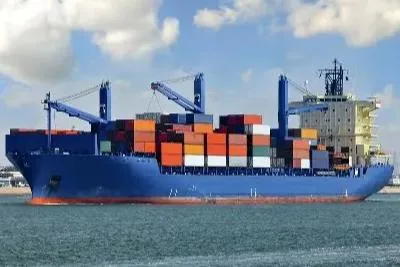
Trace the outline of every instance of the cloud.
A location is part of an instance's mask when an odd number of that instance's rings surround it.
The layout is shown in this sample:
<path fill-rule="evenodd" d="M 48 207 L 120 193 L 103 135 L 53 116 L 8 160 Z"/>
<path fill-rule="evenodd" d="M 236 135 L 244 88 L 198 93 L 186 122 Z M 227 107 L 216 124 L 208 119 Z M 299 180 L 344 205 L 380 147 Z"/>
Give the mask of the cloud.
<path fill-rule="evenodd" d="M 265 0 L 233 0 L 232 8 L 225 5 L 221 5 L 218 9 L 211 9 L 205 8 L 197 11 L 193 19 L 195 26 L 206 28 L 210 28 L 215 30 L 219 30 L 222 26 L 232 24 L 240 23 L 250 21 L 261 17 L 265 15 L 267 11 L 267 4 Z"/>
<path fill-rule="evenodd" d="M 242 73 L 241 78 L 244 83 L 246 83 L 250 81 L 252 77 L 253 73 L 253 71 L 250 67 L 250 69 L 248 69 Z"/>
<path fill-rule="evenodd" d="M 292 28 L 295 36 L 303 38 L 323 33 L 332 33 L 342 35 L 350 45 L 357 46 L 366 46 L 371 45 L 382 39 L 393 36 L 400 31 L 400 1 L 396 0 L 363 1 L 357 0 L 319 0 L 316 2 L 307 2 L 298 0 L 290 2 L 288 9 L 289 14 L 287 19 L 288 23 Z"/>
<path fill-rule="evenodd" d="M 388 84 L 390 85 L 386 85 L 382 91 L 376 94 L 375 93 L 375 97 L 381 101 L 382 107 L 384 109 L 398 108 L 400 103 L 400 99 L 394 95 L 394 88 L 393 84 Z"/>
<path fill-rule="evenodd" d="M 71 32 L 76 31 L 85 31 L 91 35 L 93 43 L 99 47 L 102 51 L 116 59 L 149 59 L 155 53 L 160 50 L 166 49 L 175 43 L 179 35 L 179 21 L 175 18 L 165 18 L 159 26 L 158 13 L 162 1 L 154 0 L 105 0 L 101 1 L 89 0 L 10 0 L 0 3 L 0 72 L 16 80 L 31 83 L 43 83 L 56 81 L 67 76 L 74 69 L 74 56 L 71 45 Z"/>
<path fill-rule="evenodd" d="M 200 27 L 218 30 L 224 26 L 229 25 L 249 22 L 262 19 L 267 16 L 270 19 L 268 27 L 259 27 L 258 32 L 263 35 L 266 29 L 272 33 L 284 31 L 292 31 L 295 37 L 300 38 L 306 38 L 320 34 L 337 34 L 343 36 L 349 45 L 356 46 L 369 46 L 379 41 L 393 36 L 400 32 L 400 1 L 396 0 L 380 0 L 373 1 L 351 0 L 289 0 L 285 1 L 277 0 L 234 0 L 231 7 L 224 5 L 215 10 L 203 9 L 197 11 L 194 17 L 194 23 Z"/>

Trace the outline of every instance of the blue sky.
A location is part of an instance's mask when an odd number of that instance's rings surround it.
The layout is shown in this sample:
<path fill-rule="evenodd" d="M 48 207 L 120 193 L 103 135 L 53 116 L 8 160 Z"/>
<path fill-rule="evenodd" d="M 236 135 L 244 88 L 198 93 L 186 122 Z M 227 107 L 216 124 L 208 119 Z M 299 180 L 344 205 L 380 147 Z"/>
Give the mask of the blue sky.
<path fill-rule="evenodd" d="M 399 150 L 400 114 L 397 108 L 399 102 L 400 77 L 398 73 L 400 65 L 400 18 L 390 11 L 400 11 L 400 4 L 386 0 L 379 2 L 381 14 L 370 14 L 367 9 L 360 8 L 360 0 L 343 7 L 343 1 L 331 1 L 327 8 L 321 8 L 320 2 L 295 0 L 276 6 L 279 1 L 259 0 L 210 1 L 128 1 L 104 2 L 112 12 L 106 12 L 91 1 L 80 2 L 81 17 L 67 4 L 57 4 L 51 0 L 47 0 L 52 7 L 43 11 L 39 8 L 32 9 L 33 5 L 0 7 L 0 14 L 7 14 L 0 29 L 0 108 L 4 115 L 0 126 L 1 134 L 6 133 L 10 127 L 45 127 L 45 116 L 39 101 L 49 89 L 57 96 L 73 93 L 95 85 L 103 79 L 110 79 L 113 84 L 113 117 L 129 117 L 144 110 L 151 99 L 149 85 L 152 81 L 166 79 L 200 71 L 205 73 L 208 98 L 207 108 L 209 113 L 256 112 L 264 115 L 264 122 L 275 126 L 277 114 L 276 105 L 278 75 L 284 72 L 301 85 L 307 79 L 313 92 L 323 93 L 323 80 L 318 78 L 316 72 L 318 68 L 330 67 L 332 61 L 336 56 L 350 71 L 350 82 L 345 85 L 345 90 L 356 93 L 359 99 L 379 93 L 385 106 L 379 113 L 378 124 L 384 126 L 379 131 L 384 147 Z M 97 95 L 72 104 L 97 114 Z M 61 127 L 81 126 L 87 128 L 85 123 L 77 122 L 57 113 L 57 125 Z M 353 12 L 355 20 L 349 20 L 344 13 L 330 19 L 327 9 L 337 10 L 341 8 Z M 191 98 L 192 86 L 191 82 L 174 85 L 179 92 Z M 159 95 L 164 111 L 179 111 L 180 109 Z M 4 146 L 0 146 L 0 164 L 5 164 Z M 155 20 L 155 24 L 140 21 L 147 14 Z M 290 93 L 293 100 L 302 96 L 293 89 Z M 168 18 L 174 18 L 168 22 L 169 30 L 163 29 L 163 21 Z M 43 26 L 43 18 L 50 18 L 50 26 Z M 81 16 L 86 12 L 95 12 L 96 16 Z M 23 21 L 18 27 L 12 25 L 14 20 Z M 35 16 L 25 18 L 23 11 Z M 49 28 L 58 34 L 49 35 Z M 118 38 L 111 34 L 123 32 Z M 14 29 L 15 35 L 6 34 Z M 67 12 L 62 16 L 55 16 L 62 12 Z M 383 14 L 387 21 L 380 19 Z M 34 3 L 38 0 L 27 0 Z M 146 52 L 137 53 L 141 49 Z"/>

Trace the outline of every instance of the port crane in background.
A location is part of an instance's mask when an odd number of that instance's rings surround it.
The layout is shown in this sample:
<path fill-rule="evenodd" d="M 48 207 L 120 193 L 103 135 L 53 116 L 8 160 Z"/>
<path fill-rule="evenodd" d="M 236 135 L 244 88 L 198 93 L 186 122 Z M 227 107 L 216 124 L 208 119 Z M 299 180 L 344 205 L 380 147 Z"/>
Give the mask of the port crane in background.
<path fill-rule="evenodd" d="M 164 81 L 154 82 L 151 83 L 151 89 L 154 91 L 158 91 L 169 99 L 173 101 L 187 111 L 194 113 L 201 114 L 205 114 L 205 90 L 204 73 L 196 73 L 198 74 L 186 76 L 181 78 L 173 79 Z M 167 86 L 166 83 L 176 82 L 177 81 L 181 81 L 189 79 L 194 77 L 194 101 L 192 102 L 187 99 L 181 95 L 177 93 Z"/>

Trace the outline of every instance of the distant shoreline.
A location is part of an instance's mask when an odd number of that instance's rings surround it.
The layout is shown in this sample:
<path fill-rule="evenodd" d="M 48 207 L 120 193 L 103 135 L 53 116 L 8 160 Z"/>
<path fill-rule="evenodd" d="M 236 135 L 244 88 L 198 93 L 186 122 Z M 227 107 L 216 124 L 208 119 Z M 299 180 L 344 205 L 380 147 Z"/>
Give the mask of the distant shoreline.
<path fill-rule="evenodd" d="M 4 196 L 23 195 L 31 195 L 31 191 L 29 187 L 0 187 L 0 196 Z M 400 192 L 400 186 L 387 186 L 382 189 L 382 190 L 377 193 L 381 194 L 399 194 Z"/>
<path fill-rule="evenodd" d="M 22 195 L 31 195 L 31 192 L 30 187 L 0 187 L 0 196 L 5 196 Z"/>

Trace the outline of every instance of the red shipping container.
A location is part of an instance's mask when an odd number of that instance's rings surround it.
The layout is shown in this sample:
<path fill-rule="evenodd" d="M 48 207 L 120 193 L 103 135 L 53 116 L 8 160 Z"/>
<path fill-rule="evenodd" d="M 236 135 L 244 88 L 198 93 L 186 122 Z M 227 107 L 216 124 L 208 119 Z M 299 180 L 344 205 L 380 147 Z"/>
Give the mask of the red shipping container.
<path fill-rule="evenodd" d="M 241 114 L 239 115 L 228 115 L 228 120 L 227 118 L 228 125 L 237 125 L 256 124 L 262 124 L 262 117 L 261 115 L 251 114 Z"/>
<path fill-rule="evenodd" d="M 292 167 L 295 168 L 301 168 L 301 159 L 294 159 L 290 162 L 292 162 Z"/>
<path fill-rule="evenodd" d="M 221 156 L 225 156 L 227 153 L 227 149 L 226 145 L 216 144 L 210 144 L 206 146 L 206 154 L 208 155 Z"/>
<path fill-rule="evenodd" d="M 126 140 L 125 136 L 125 132 L 123 131 L 118 131 L 114 133 L 114 140 L 117 141 L 124 141 Z"/>
<path fill-rule="evenodd" d="M 229 156 L 247 156 L 247 146 L 245 145 L 229 145 L 228 148 L 228 152 Z"/>
<path fill-rule="evenodd" d="M 158 134 L 157 132 L 157 137 L 156 139 L 157 143 L 165 142 L 169 141 L 168 134 L 168 133 L 163 132 L 159 132 Z"/>
<path fill-rule="evenodd" d="M 231 145 L 247 145 L 247 136 L 242 134 L 228 134 L 228 144 Z"/>
<path fill-rule="evenodd" d="M 186 144 L 197 144 L 204 145 L 204 134 L 200 133 L 190 132 L 186 132 L 184 133 L 180 133 L 172 134 L 169 136 L 171 139 L 172 140 L 182 142 Z"/>
<path fill-rule="evenodd" d="M 207 134 L 206 135 L 206 143 L 209 144 L 226 144 L 226 134 L 220 133 L 209 133 Z"/>

